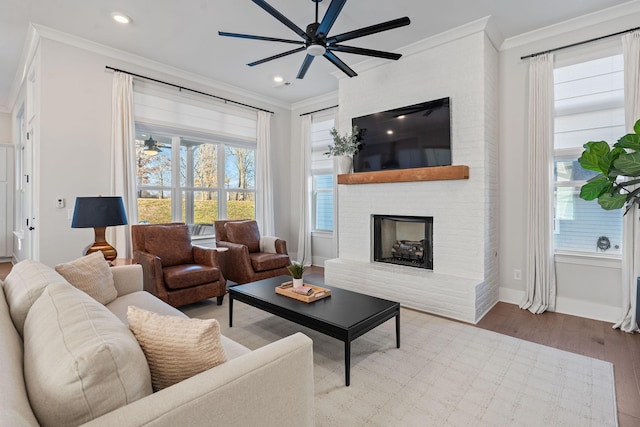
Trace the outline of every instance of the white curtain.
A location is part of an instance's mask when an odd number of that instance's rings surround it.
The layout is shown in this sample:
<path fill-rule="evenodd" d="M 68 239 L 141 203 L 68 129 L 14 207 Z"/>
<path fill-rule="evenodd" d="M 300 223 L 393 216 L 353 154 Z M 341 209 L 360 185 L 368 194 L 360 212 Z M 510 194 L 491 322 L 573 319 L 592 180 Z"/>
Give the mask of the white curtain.
<path fill-rule="evenodd" d="M 636 298 L 637 278 L 640 274 L 640 212 L 635 204 L 623 218 L 623 252 L 622 275 L 623 312 L 620 321 L 615 324 L 613 328 L 619 328 L 624 331 L 629 332 L 638 331 L 636 320 Z M 632 132 L 634 123 L 640 118 L 640 31 L 636 31 L 625 34 L 622 38 L 624 61 L 625 114 L 625 123 L 628 132 Z"/>
<path fill-rule="evenodd" d="M 526 297 L 520 307 L 537 314 L 547 310 L 555 311 L 556 292 L 555 267 L 553 253 L 553 237 L 552 220 L 553 198 L 552 176 L 553 170 L 553 111 L 554 107 L 553 76 L 553 55 L 543 54 L 530 59 L 529 76 L 529 123 L 528 178 L 527 235 L 527 266 Z"/>
<path fill-rule="evenodd" d="M 133 108 L 133 89 L 132 76 L 115 71 L 113 80 L 112 93 L 112 124 L 111 191 L 113 195 L 122 196 L 129 224 L 137 224 L 136 164 L 135 141 L 135 122 Z M 109 241 L 116 249 L 119 257 L 132 258 L 132 253 L 130 225 L 107 228 L 110 232 Z"/>
<path fill-rule="evenodd" d="M 300 172 L 300 191 L 299 198 L 300 202 L 298 208 L 300 225 L 299 225 L 297 261 L 308 265 L 312 264 L 311 225 L 311 201 L 310 197 L 311 181 L 311 176 L 310 169 L 311 163 L 310 159 L 311 155 L 311 115 L 306 115 L 302 117 L 301 132 L 301 142 L 299 163 L 301 167 Z"/>
<path fill-rule="evenodd" d="M 271 114 L 263 111 L 258 111 L 257 128 L 257 148 L 256 156 L 257 160 L 256 171 L 256 219 L 262 236 L 275 236 L 275 229 L 273 191 L 273 180 L 272 175 L 270 138 Z"/>

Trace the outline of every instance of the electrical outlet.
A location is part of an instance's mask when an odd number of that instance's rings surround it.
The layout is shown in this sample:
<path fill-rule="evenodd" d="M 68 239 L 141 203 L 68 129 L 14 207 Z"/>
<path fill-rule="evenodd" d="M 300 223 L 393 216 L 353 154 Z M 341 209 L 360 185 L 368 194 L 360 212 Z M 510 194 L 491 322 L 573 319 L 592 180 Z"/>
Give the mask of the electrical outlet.
<path fill-rule="evenodd" d="M 519 269 L 514 269 L 513 276 L 515 281 L 516 280 L 520 280 L 522 279 L 521 274 L 521 270 Z"/>
<path fill-rule="evenodd" d="M 56 199 L 56 208 L 61 209 L 65 207 L 65 202 L 64 198 L 59 197 L 57 198 Z"/>

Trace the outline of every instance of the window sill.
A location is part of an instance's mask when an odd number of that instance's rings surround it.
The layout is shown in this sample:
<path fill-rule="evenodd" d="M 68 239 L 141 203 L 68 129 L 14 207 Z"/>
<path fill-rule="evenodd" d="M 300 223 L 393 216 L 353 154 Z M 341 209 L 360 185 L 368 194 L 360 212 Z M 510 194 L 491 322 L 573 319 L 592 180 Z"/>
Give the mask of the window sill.
<path fill-rule="evenodd" d="M 326 238 L 332 238 L 333 236 L 333 231 L 325 231 L 315 230 L 310 233 L 314 236 Z"/>
<path fill-rule="evenodd" d="M 192 242 L 194 240 L 201 240 L 214 239 L 215 237 L 216 236 L 212 234 L 210 235 L 192 235 L 191 238 Z"/>
<path fill-rule="evenodd" d="M 620 269 L 622 265 L 621 255 L 615 255 L 593 254 L 573 252 L 556 252 L 554 256 L 555 262 L 561 264 L 570 264 L 585 265 L 599 267 Z"/>

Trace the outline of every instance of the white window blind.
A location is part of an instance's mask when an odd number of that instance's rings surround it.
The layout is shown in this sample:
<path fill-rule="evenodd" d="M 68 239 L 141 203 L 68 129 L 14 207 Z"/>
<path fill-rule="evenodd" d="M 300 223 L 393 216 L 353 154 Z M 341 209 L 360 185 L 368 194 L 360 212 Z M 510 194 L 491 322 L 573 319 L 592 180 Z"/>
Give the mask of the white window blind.
<path fill-rule="evenodd" d="M 207 102 L 197 99 L 189 94 L 170 92 L 154 86 L 150 87 L 141 83 L 134 85 L 134 107 L 136 122 L 151 125 L 156 128 L 175 129 L 181 129 L 183 133 L 187 133 L 194 136 L 208 136 L 215 135 L 217 140 L 221 142 L 239 144 L 247 143 L 255 145 L 257 138 L 257 112 L 217 102 Z"/>
<path fill-rule="evenodd" d="M 311 168 L 313 172 L 332 172 L 333 168 L 333 162 L 332 158 L 325 155 L 333 141 L 329 132 L 334 125 L 334 112 L 317 115 L 312 115 L 311 132 L 311 141 L 312 145 L 311 156 Z"/>

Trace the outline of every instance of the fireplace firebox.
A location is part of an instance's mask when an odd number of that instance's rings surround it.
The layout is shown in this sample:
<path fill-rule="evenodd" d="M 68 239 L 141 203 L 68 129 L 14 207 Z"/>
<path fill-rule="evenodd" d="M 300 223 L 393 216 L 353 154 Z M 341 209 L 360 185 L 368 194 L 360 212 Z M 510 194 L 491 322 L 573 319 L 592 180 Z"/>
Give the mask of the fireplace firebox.
<path fill-rule="evenodd" d="M 433 245 L 432 241 L 433 231 L 433 217 L 404 216 L 372 215 L 373 227 L 373 261 L 427 269 L 433 269 Z"/>

